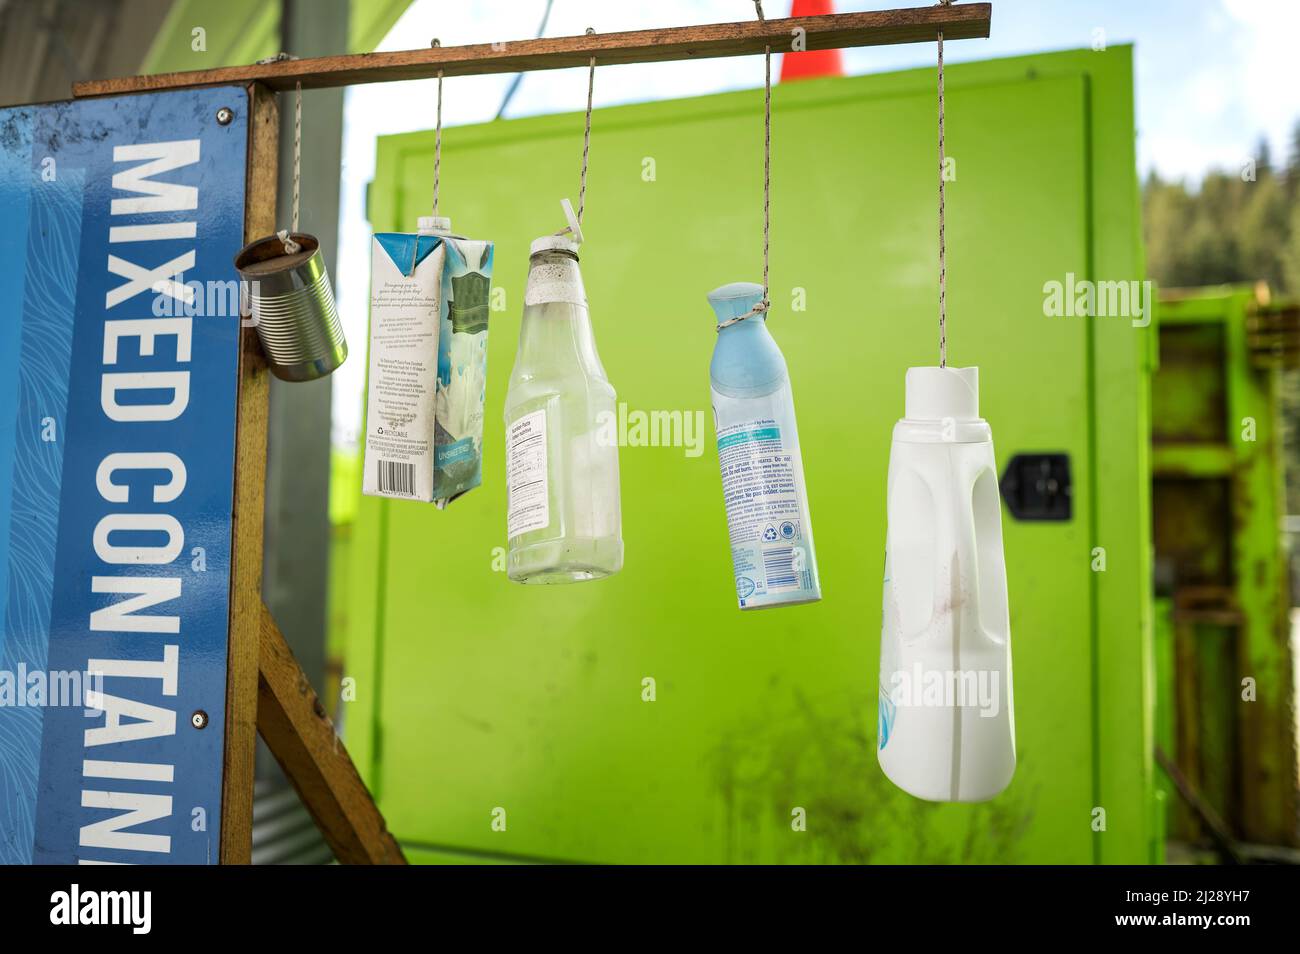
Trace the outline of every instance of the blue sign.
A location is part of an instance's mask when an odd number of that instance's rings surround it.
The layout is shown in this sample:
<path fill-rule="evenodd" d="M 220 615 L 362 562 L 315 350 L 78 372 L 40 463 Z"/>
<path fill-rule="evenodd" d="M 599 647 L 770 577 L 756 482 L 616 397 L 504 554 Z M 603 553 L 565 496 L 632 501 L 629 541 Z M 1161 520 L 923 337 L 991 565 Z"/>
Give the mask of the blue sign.
<path fill-rule="evenodd" d="M 234 257 L 243 240 L 248 94 L 239 86 L 49 104 L 0 111 L 0 863 L 215 863 L 218 859 L 231 569 L 231 524 L 240 321 Z"/>

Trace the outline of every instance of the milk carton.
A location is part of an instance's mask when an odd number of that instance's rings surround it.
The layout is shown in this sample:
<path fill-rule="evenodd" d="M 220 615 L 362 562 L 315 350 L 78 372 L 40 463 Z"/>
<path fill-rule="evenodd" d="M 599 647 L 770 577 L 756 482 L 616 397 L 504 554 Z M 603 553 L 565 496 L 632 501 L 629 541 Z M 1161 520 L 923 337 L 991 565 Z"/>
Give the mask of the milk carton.
<path fill-rule="evenodd" d="M 442 285 L 434 448 L 435 457 L 434 498 L 440 508 L 480 484 L 488 334 L 489 302 L 494 251 L 493 243 L 451 234 L 449 218 L 431 217 L 420 221 L 443 239 L 445 254 Z"/>
<path fill-rule="evenodd" d="M 373 238 L 366 430 L 364 454 L 363 494 L 431 502 L 435 500 L 435 424 L 445 256 L 443 238 L 422 227 L 418 234 L 378 233 Z"/>

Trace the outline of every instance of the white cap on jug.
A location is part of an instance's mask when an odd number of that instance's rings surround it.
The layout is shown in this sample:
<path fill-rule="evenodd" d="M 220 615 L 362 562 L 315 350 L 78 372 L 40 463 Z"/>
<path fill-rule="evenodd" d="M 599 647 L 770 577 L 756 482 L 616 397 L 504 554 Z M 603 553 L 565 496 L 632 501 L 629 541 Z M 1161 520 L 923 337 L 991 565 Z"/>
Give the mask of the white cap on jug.
<path fill-rule="evenodd" d="M 971 420 L 979 420 L 978 367 L 959 368 L 930 366 L 909 368 L 906 373 L 905 398 L 905 418 L 912 420 L 941 420 L 947 418 Z"/>
<path fill-rule="evenodd" d="M 530 244 L 529 256 L 545 251 L 565 251 L 576 255 L 579 247 L 577 243 L 565 235 L 548 235 L 537 238 Z"/>
<path fill-rule="evenodd" d="M 417 221 L 418 231 L 423 234 L 449 234 L 451 230 L 451 221 L 449 217 L 443 216 L 420 216 Z"/>

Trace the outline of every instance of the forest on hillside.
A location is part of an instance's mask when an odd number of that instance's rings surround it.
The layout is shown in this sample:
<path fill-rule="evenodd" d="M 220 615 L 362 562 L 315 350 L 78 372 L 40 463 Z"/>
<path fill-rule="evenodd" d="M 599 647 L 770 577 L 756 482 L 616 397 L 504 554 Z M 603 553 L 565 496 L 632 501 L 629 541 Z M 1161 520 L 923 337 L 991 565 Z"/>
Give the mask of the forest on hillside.
<path fill-rule="evenodd" d="M 1275 296 L 1300 297 L 1300 121 L 1296 122 L 1285 163 L 1276 163 L 1263 140 L 1252 159 L 1237 169 L 1208 171 L 1197 189 L 1180 182 L 1165 181 L 1153 172 L 1143 184 L 1144 229 L 1149 277 L 1163 287 L 1185 287 L 1266 280 Z"/>

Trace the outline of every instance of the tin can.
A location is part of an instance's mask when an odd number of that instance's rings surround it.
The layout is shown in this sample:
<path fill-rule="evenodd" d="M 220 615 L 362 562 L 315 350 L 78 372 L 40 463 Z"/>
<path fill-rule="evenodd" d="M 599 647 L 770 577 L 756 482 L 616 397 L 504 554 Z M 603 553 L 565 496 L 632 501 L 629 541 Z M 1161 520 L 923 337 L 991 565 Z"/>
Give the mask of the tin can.
<path fill-rule="evenodd" d="M 234 263 L 241 276 L 241 311 L 253 320 L 272 373 L 285 381 L 308 381 L 328 376 L 345 361 L 348 351 L 329 278 L 317 239 L 306 233 L 294 233 L 288 237 L 300 247 L 298 253 L 286 254 L 284 241 L 276 234 L 254 241 L 241 250 Z"/>

